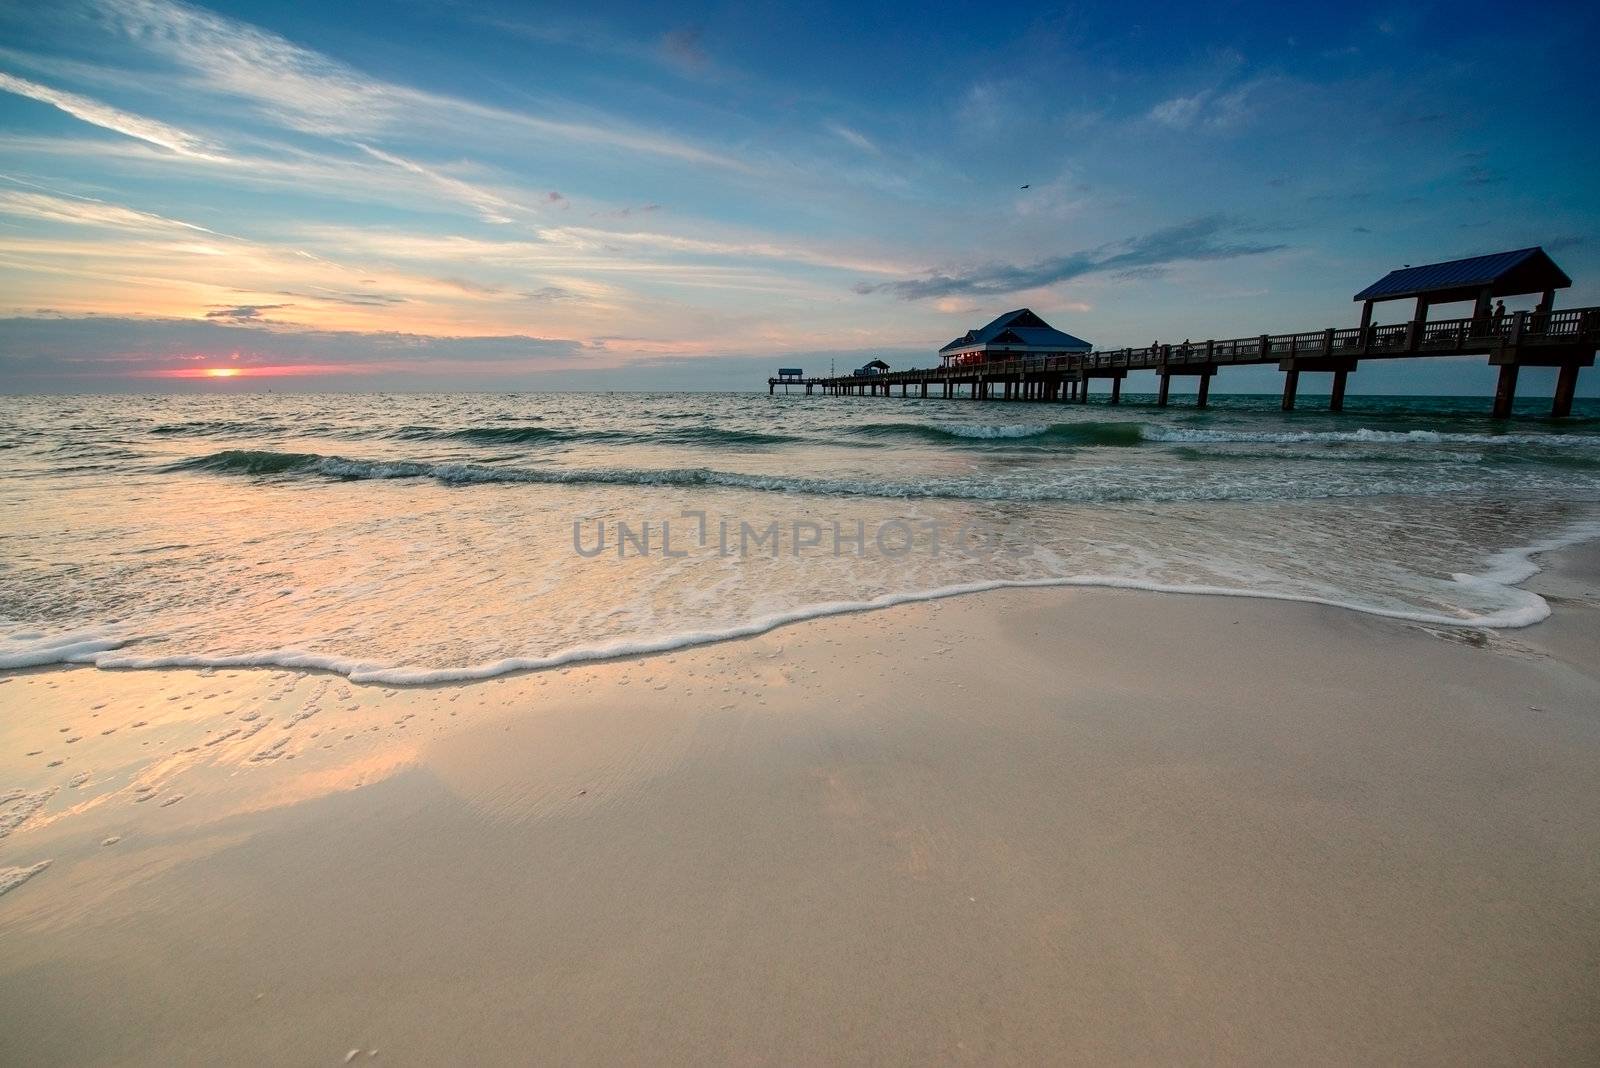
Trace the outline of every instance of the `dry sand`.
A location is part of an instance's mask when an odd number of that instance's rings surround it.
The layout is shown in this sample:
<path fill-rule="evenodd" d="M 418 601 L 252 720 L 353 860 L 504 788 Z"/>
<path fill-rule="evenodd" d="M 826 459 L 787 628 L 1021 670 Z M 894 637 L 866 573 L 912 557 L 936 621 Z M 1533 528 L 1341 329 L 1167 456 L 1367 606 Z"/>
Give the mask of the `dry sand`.
<path fill-rule="evenodd" d="M 365 1063 L 776 1063 L 869 1062 L 1595 1063 L 1600 1042 L 1600 551 L 1567 552 L 1533 584 L 1555 600 L 1556 616 L 1527 632 L 1462 636 L 1306 605 L 1104 591 L 1006 591 L 789 627 L 755 640 L 463 687 L 395 691 L 291 672 L 32 672 L 0 683 L 0 799 L 2 870 L 52 862 L 0 897 L 0 1064 L 342 1063 L 351 1050 Z"/>

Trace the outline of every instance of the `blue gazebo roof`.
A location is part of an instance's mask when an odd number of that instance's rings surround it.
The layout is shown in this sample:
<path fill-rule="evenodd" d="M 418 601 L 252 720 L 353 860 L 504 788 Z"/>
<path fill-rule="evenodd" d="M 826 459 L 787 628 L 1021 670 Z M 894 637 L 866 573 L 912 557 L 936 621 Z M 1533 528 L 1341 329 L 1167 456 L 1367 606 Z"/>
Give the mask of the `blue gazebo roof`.
<path fill-rule="evenodd" d="M 1475 298 L 1487 287 L 1493 296 L 1516 295 L 1570 287 L 1572 281 L 1539 246 L 1395 270 L 1354 296 L 1355 301 L 1378 301 L 1426 296 L 1439 304 Z"/>
<path fill-rule="evenodd" d="M 1014 345 L 1052 349 L 1089 351 L 1093 346 L 1086 341 L 1052 327 L 1029 309 L 1023 308 L 1003 314 L 984 326 L 946 344 L 939 351 L 944 352 L 984 345 Z"/>

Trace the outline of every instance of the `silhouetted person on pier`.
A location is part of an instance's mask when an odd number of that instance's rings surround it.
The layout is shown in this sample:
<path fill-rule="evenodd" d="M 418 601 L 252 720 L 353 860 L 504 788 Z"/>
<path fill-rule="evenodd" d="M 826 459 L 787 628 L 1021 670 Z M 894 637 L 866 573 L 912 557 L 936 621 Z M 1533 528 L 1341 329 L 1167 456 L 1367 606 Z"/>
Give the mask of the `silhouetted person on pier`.
<path fill-rule="evenodd" d="M 1495 304 L 1493 312 L 1493 324 L 1496 331 L 1498 332 L 1506 316 L 1506 309 L 1503 300 L 1498 300 Z"/>

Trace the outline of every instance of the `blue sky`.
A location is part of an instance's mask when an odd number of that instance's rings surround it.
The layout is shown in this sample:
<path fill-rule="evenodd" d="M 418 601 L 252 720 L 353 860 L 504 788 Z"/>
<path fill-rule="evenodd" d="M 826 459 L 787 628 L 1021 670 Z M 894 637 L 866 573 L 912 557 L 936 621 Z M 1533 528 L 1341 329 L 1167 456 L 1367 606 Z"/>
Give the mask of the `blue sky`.
<path fill-rule="evenodd" d="M 882 353 L 898 366 L 924 361 L 948 338 L 1019 305 L 1105 347 L 1353 323 L 1352 293 L 1394 266 L 1542 243 L 1576 281 L 1560 304 L 1600 304 L 1592 10 L 1547 4 L 1527 16 L 1499 5 L 1383 5 L 1321 10 L 1283 5 L 807 5 L 227 4 L 198 7 L 162 0 L 73 0 L 50 6 L 0 2 L 0 373 L 21 389 L 194 388 L 193 373 L 220 366 L 259 370 L 330 388 L 518 388 L 631 385 L 750 389 L 771 367 Z M 1429 362 L 1362 372 L 1369 389 L 1477 389 L 1488 372 Z M 1217 388 L 1276 387 L 1243 371 Z"/>

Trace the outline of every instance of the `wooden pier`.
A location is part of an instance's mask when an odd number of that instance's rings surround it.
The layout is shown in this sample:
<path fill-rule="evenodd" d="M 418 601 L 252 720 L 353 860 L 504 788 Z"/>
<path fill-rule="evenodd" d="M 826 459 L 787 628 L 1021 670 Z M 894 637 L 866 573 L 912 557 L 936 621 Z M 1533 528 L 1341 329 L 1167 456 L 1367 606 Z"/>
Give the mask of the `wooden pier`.
<path fill-rule="evenodd" d="M 1084 352 L 1034 353 L 1025 345 L 989 345 L 978 362 L 948 363 L 941 367 L 805 378 L 797 373 L 768 379 L 770 395 L 780 386 L 837 395 L 928 396 L 1017 401 L 1086 403 L 1095 379 L 1109 382 L 1109 403 L 1120 403 L 1123 380 L 1130 371 L 1154 371 L 1158 376 L 1157 406 L 1167 405 L 1172 377 L 1197 378 L 1199 405 L 1206 406 L 1212 377 L 1223 367 L 1274 364 L 1284 373 L 1282 409 L 1294 410 L 1301 372 L 1333 375 L 1330 410 L 1341 411 L 1348 379 L 1363 360 L 1484 356 L 1500 370 L 1492 414 L 1497 418 L 1510 417 L 1520 367 L 1559 367 L 1552 414 L 1559 418 L 1570 414 L 1580 368 L 1593 366 L 1600 343 L 1600 307 L 1552 310 L 1554 290 L 1571 284 L 1540 249 L 1530 249 L 1394 272 L 1355 297 L 1365 301 L 1361 326 Z M 1373 305 L 1381 300 L 1416 298 L 1416 314 L 1409 322 L 1371 326 Z M 1541 292 L 1540 304 L 1532 312 L 1498 313 L 1489 306 L 1494 296 Z M 1429 305 L 1465 299 L 1476 301 L 1473 316 L 1429 321 Z M 1480 261 L 1514 261 L 1497 276 L 1481 276 Z M 1412 287 L 1411 280 L 1443 276 L 1443 284 Z"/>

